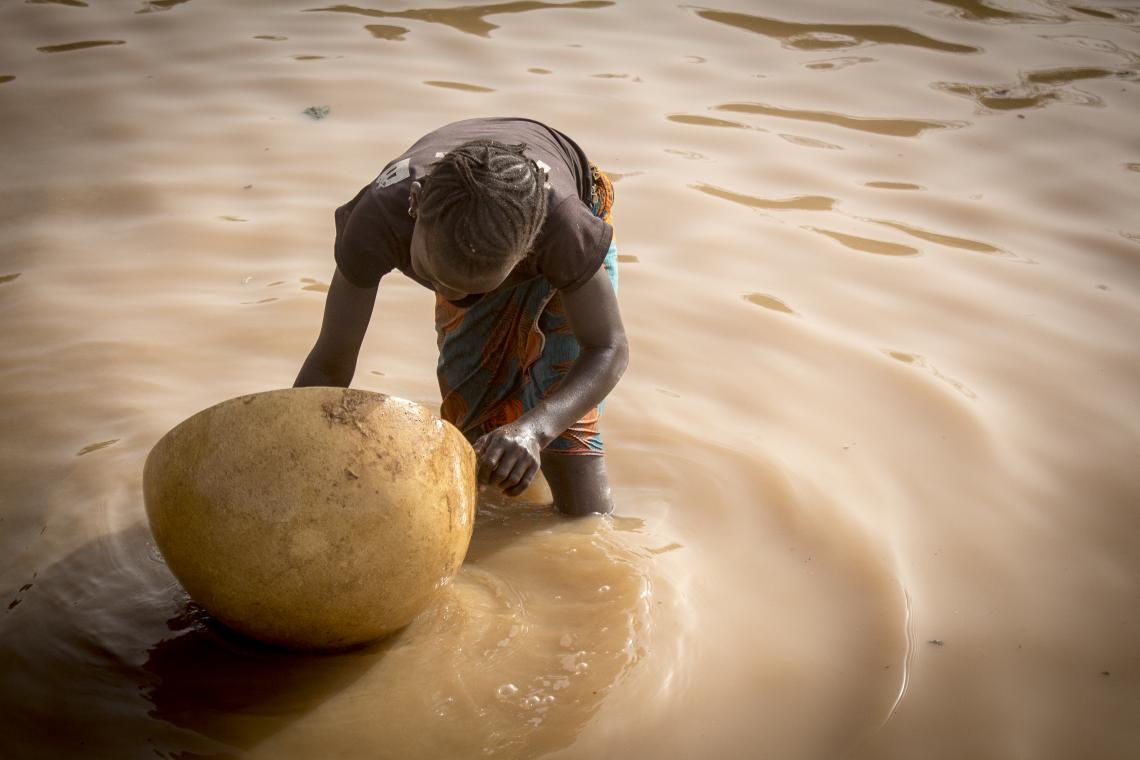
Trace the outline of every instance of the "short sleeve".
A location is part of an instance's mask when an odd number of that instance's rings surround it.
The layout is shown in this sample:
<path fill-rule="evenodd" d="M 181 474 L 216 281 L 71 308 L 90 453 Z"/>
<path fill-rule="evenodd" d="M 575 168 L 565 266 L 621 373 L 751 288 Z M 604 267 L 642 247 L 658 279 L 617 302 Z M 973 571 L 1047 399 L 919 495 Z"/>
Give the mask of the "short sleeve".
<path fill-rule="evenodd" d="M 585 284 L 602 266 L 612 241 L 613 229 L 608 223 L 593 215 L 584 203 L 574 195 L 561 200 L 549 213 L 535 249 L 537 268 L 557 290 L 573 291 Z"/>
<path fill-rule="evenodd" d="M 383 276 L 399 265 L 394 256 L 395 247 L 383 215 L 370 192 L 370 187 L 366 186 L 348 203 L 336 209 L 334 215 L 336 230 L 334 245 L 334 256 L 338 268 L 345 277 L 356 286 L 364 288 L 376 287 Z"/>

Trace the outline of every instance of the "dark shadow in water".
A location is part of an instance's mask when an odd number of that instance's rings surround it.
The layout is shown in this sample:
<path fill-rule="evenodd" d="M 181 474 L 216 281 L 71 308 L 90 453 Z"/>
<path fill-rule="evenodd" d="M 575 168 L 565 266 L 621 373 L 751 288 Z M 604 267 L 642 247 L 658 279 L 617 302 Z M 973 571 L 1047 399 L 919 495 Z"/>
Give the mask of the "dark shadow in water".
<path fill-rule="evenodd" d="M 268 647 L 223 627 L 190 601 L 168 624 L 176 634 L 153 645 L 142 668 L 151 681 L 141 692 L 152 704 L 151 717 L 196 732 L 230 747 L 250 750 L 355 681 L 400 640 L 398 633 L 379 643 L 347 651 L 324 654 L 298 654 Z"/>
<path fill-rule="evenodd" d="M 708 9 L 695 9 L 701 18 L 779 40 L 786 47 L 804 50 L 814 50 L 853 47 L 868 43 L 913 46 L 935 51 L 955 53 L 975 53 L 980 51 L 975 47 L 939 40 L 901 26 L 885 25 L 787 22 L 776 19 L 748 14 Z"/>
<path fill-rule="evenodd" d="M 60 561 L 29 576 L 24 583 L 0 593 L 0 696 L 6 727 L 0 731 L 0 757 L 96 757 L 235 758 L 258 746 L 348 687 L 406 644 L 401 631 L 379 642 L 347 650 L 321 654 L 295 653 L 270 647 L 225 628 L 189 599 L 162 561 L 147 525 L 140 522 L 122 532 L 93 539 Z M 547 529 L 562 519 L 550 507 L 515 503 L 482 507 L 467 561 L 484 561 L 530 533 Z"/>
<path fill-rule="evenodd" d="M 221 627 L 188 599 L 159 558 L 148 527 L 142 522 L 123 532 L 94 539 L 55 564 L 38 572 L 19 588 L 0 593 L 7 608 L 0 608 L 0 702 L 4 707 L 6 728 L 0 732 L 0 757 L 138 757 L 153 754 L 162 757 L 226 757 L 253 748 L 355 681 L 400 641 L 398 634 L 380 643 L 350 651 L 324 655 L 296 654 L 270 648 Z"/>
<path fill-rule="evenodd" d="M 384 11 L 342 4 L 328 7 L 309 9 L 305 12 L 331 12 L 355 14 L 373 18 L 401 18 L 446 25 L 465 33 L 486 37 L 499 26 L 486 20 L 487 16 L 500 14 L 517 13 L 546 9 L 596 9 L 615 5 L 611 0 L 577 0 L 561 3 L 536 0 L 519 0 L 498 4 L 444 8 L 413 9 L 402 11 Z"/>

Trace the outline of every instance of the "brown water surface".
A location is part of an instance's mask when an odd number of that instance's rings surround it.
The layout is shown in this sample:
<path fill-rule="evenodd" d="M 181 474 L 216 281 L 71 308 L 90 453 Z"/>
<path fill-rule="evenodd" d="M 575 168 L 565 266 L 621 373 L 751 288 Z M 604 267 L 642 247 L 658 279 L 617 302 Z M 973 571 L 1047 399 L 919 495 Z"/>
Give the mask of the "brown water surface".
<path fill-rule="evenodd" d="M 374 3 L 368 6 L 151 0 L 38 0 L 0 4 L 0 674 L 0 757 L 459 758 L 1120 758 L 1140 756 L 1140 122 L 1140 16 L 1133 4 L 1052 0 L 735 1 L 714 8 L 630 2 Z M 157 438 L 188 415 L 231 396 L 290 385 L 315 336 L 332 272 L 332 212 L 424 131 L 463 116 L 530 115 L 568 132 L 616 181 L 623 312 L 633 359 L 603 418 L 617 509 L 615 517 L 565 521 L 542 505 L 485 503 L 465 567 L 436 603 L 403 632 L 372 647 L 326 657 L 270 651 L 216 627 L 183 595 L 151 541 L 141 501 L 141 464 Z M 354 384 L 437 405 L 431 293 L 397 275 L 384 280 Z"/>

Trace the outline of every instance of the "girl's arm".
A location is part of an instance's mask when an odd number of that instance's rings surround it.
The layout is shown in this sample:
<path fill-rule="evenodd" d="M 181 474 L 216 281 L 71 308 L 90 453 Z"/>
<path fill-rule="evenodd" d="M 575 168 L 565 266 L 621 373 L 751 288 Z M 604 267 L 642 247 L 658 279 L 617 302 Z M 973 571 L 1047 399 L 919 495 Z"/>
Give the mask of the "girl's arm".
<path fill-rule="evenodd" d="M 615 293 L 604 267 L 599 269 L 591 279 L 572 292 L 561 291 L 560 295 L 570 325 L 581 348 L 580 356 L 554 393 L 514 422 L 499 428 L 476 441 L 475 448 L 480 460 L 479 481 L 502 488 L 508 495 L 516 495 L 525 489 L 540 468 L 540 451 L 607 396 L 622 375 L 628 363 L 628 345 Z"/>
<path fill-rule="evenodd" d="M 354 375 L 359 351 L 369 323 L 375 302 L 378 288 L 361 288 L 353 284 L 336 269 L 326 299 L 320 334 L 314 346 L 308 355 L 294 383 L 294 387 L 321 386 L 348 387 Z"/>

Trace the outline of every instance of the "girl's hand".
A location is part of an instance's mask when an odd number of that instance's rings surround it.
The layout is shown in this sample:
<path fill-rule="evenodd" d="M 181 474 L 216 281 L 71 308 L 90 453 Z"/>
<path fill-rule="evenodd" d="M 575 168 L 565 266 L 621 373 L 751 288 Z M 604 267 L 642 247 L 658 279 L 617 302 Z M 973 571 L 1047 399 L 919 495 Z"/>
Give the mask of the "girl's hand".
<path fill-rule="evenodd" d="M 478 479 L 480 483 L 498 487 L 508 496 L 516 496 L 523 492 L 531 482 L 540 468 L 540 447 L 535 433 L 527 426 L 515 422 L 501 427 L 479 438 L 473 446 L 478 458 Z"/>

